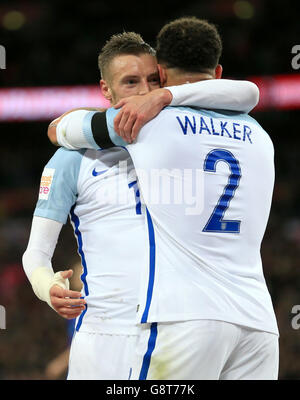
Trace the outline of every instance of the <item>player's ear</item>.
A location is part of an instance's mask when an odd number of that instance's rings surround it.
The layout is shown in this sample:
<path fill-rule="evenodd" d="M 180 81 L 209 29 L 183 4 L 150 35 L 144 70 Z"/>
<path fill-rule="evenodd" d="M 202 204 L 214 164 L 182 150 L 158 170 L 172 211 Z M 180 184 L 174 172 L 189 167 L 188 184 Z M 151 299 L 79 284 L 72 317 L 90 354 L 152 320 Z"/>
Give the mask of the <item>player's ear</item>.
<path fill-rule="evenodd" d="M 164 87 L 167 81 L 167 74 L 165 68 L 163 67 L 159 64 L 158 63 L 158 68 L 160 80 L 160 83 L 161 87 Z"/>
<path fill-rule="evenodd" d="M 112 99 L 112 95 L 111 90 L 109 86 L 105 80 L 103 79 L 101 79 L 100 82 L 100 88 L 103 95 L 107 100 L 111 101 Z"/>
<path fill-rule="evenodd" d="M 215 70 L 215 79 L 221 79 L 223 70 L 222 66 L 219 64 L 218 64 Z"/>

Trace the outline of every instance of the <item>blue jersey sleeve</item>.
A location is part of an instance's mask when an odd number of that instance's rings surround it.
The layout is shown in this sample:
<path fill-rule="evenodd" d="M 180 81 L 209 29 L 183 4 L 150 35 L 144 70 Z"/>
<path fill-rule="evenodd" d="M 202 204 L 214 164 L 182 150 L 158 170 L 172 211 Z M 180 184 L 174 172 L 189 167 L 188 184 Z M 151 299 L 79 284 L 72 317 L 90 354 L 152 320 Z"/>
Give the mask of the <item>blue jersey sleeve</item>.
<path fill-rule="evenodd" d="M 125 142 L 120 136 L 118 136 L 114 129 L 114 119 L 120 110 L 118 110 L 114 108 L 109 108 L 106 112 L 106 118 L 107 126 L 109 134 L 111 140 L 116 146 L 120 146 L 124 147 L 128 145 L 130 143 Z"/>
<path fill-rule="evenodd" d="M 85 151 L 86 150 L 74 151 L 60 148 L 48 162 L 43 171 L 40 187 L 39 198 L 33 215 L 36 216 L 52 219 L 65 224 L 66 222 L 71 208 L 76 201 L 77 197 L 77 184 L 82 157 Z"/>

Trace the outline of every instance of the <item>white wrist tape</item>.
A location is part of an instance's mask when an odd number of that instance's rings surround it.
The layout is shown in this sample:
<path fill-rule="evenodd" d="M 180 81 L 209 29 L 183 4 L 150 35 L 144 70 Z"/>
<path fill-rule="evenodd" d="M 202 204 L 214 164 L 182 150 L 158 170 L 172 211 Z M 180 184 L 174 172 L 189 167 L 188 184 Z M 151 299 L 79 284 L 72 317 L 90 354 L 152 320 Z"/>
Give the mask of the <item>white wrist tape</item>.
<path fill-rule="evenodd" d="M 34 292 L 39 299 L 43 301 L 47 302 L 50 307 L 53 308 L 50 298 L 50 290 L 53 285 L 57 285 L 64 289 L 69 290 L 69 280 L 62 277 L 60 272 L 55 273 L 48 267 L 37 267 L 33 272 L 30 278 L 30 282 L 32 286 Z"/>

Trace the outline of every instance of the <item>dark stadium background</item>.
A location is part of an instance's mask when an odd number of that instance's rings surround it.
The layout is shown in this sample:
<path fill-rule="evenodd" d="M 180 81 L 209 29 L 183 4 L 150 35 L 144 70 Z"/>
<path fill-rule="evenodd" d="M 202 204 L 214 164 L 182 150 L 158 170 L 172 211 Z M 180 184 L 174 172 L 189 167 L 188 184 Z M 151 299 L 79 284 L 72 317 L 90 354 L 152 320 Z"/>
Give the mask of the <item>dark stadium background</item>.
<path fill-rule="evenodd" d="M 224 49 L 221 61 L 224 69 L 224 77 L 244 79 L 253 76 L 267 77 L 270 82 L 274 75 L 298 75 L 300 70 L 292 69 L 292 47 L 300 43 L 300 31 L 298 2 L 262 0 L 237 1 L 205 0 L 129 1 L 118 3 L 105 1 L 2 1 L 0 3 L 0 44 L 6 48 L 6 69 L 0 70 L 0 88 L 72 85 L 95 85 L 98 81 L 97 54 L 110 35 L 125 30 L 138 32 L 155 47 L 155 36 L 163 24 L 177 17 L 195 15 L 217 24 L 223 39 Z M 0 122 L 1 138 L 0 179 L 0 303 L 6 310 L 6 330 L 0 330 L 0 380 L 22 379 L 65 379 L 65 370 L 48 369 L 51 362 L 68 349 L 69 340 L 67 323 L 35 297 L 22 269 L 21 259 L 27 245 L 33 211 L 37 197 L 39 182 L 43 166 L 56 150 L 48 141 L 46 133 L 49 120 L 38 121 Z M 270 103 L 262 110 L 251 113 L 270 134 L 275 146 L 276 182 L 270 219 L 262 246 L 265 276 L 272 296 L 280 331 L 280 379 L 300 379 L 300 329 L 292 328 L 292 306 L 300 304 L 300 188 L 299 184 L 300 130 L 299 110 L 296 106 L 289 109 L 274 108 Z M 67 268 L 78 262 L 76 246 L 71 227 L 67 225 L 63 230 L 53 261 L 54 270 Z M 14 10 L 19 14 L 10 14 Z"/>

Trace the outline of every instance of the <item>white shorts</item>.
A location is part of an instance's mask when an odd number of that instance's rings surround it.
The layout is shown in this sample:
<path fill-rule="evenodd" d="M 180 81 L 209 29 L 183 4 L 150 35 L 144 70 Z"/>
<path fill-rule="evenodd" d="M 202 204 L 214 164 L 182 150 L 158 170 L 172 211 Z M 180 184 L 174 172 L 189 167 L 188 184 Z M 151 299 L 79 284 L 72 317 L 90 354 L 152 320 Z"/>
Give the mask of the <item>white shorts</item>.
<path fill-rule="evenodd" d="M 243 380 L 278 380 L 278 367 L 279 361 L 278 336 L 271 333 L 255 330 L 221 321 L 207 320 L 198 320 L 170 323 L 155 323 L 142 325 L 135 354 L 131 378 L 133 380 Z"/>
<path fill-rule="evenodd" d="M 111 334 L 79 331 L 74 334 L 71 345 L 69 363 L 69 367 L 67 379 L 70 380 L 128 380 L 131 373 L 132 361 L 137 339 L 137 335 Z"/>

